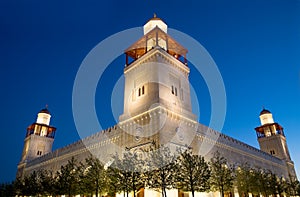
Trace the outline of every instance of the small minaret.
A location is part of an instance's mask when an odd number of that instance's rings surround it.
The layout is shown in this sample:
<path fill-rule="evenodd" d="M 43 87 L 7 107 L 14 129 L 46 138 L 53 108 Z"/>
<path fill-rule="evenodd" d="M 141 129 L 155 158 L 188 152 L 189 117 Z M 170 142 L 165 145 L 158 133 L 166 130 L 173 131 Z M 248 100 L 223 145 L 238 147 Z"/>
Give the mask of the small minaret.
<path fill-rule="evenodd" d="M 260 147 L 261 150 L 281 159 L 290 160 L 291 160 L 289 152 L 287 147 L 286 140 L 282 126 L 277 123 L 274 122 L 272 114 L 269 110 L 265 109 L 263 109 L 260 114 L 260 118 L 261 126 L 255 128 L 255 129 L 257 133 L 258 140 Z"/>
<path fill-rule="evenodd" d="M 19 177 L 23 176 L 23 170 L 27 162 L 34 159 L 39 157 L 52 151 L 52 146 L 54 139 L 56 128 L 51 126 L 50 125 L 50 120 L 51 116 L 47 106 L 46 107 L 40 111 L 39 112 L 37 116 L 36 122 L 28 126 L 24 142 L 24 145 L 21 160 L 18 166 L 18 170 L 17 177 Z"/>
<path fill-rule="evenodd" d="M 260 117 L 261 126 L 255 128 L 257 135 L 258 140 L 260 147 L 261 150 L 274 156 L 286 162 L 289 174 L 292 177 L 296 177 L 295 173 L 294 164 L 290 156 L 283 128 L 281 125 L 275 122 L 274 121 L 272 114 L 269 110 L 263 108 L 263 109 L 260 113 L 259 119 Z"/>

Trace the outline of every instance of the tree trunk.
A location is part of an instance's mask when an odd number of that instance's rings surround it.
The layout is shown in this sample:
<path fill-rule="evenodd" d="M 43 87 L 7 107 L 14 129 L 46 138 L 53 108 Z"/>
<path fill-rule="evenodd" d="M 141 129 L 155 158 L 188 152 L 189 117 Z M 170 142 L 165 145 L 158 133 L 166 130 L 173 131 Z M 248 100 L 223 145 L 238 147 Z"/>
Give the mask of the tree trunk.
<path fill-rule="evenodd" d="M 165 197 L 167 197 L 166 190 L 166 188 L 164 188 L 164 191 Z"/>
<path fill-rule="evenodd" d="M 167 193 L 165 189 L 165 196 L 167 197 Z"/>
<path fill-rule="evenodd" d="M 190 172 L 189 180 L 191 188 L 192 197 L 194 197 L 194 188 L 192 176 L 192 172 Z"/>
<path fill-rule="evenodd" d="M 221 186 L 221 190 L 220 191 L 221 197 L 224 197 L 224 190 L 223 186 Z"/>
<path fill-rule="evenodd" d="M 98 191 L 99 187 L 99 184 L 97 179 L 96 182 L 96 192 L 95 196 L 98 197 L 99 189 Z"/>
<path fill-rule="evenodd" d="M 132 187 L 133 191 L 134 196 L 133 194 L 133 196 L 136 197 L 136 190 L 135 183 L 135 179 L 133 179 Z"/>
<path fill-rule="evenodd" d="M 194 189 L 192 187 L 191 191 L 192 193 L 192 197 L 194 197 Z"/>

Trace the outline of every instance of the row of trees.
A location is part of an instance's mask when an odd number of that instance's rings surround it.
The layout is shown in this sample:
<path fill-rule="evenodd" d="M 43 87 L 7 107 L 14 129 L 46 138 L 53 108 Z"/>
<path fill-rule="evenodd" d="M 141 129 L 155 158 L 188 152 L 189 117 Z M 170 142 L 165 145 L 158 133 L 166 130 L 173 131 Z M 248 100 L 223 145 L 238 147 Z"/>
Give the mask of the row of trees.
<path fill-rule="evenodd" d="M 126 152 L 120 158 L 117 154 L 113 156 L 113 162 L 107 169 L 96 157 L 89 157 L 83 162 L 78 162 L 73 158 L 56 173 L 44 170 L 36 172 L 15 181 L 10 191 L 17 195 L 33 196 L 64 195 L 73 196 L 77 194 L 88 195 L 98 194 L 112 196 L 123 191 L 124 197 L 128 196 L 131 191 L 135 197 L 141 188 L 145 187 L 159 191 L 163 197 L 167 197 L 167 190 L 176 188 L 182 191 L 190 191 L 194 197 L 195 192 L 219 191 L 221 196 L 223 197 L 225 193 L 233 191 L 233 187 L 236 186 L 241 197 L 250 194 L 267 196 L 272 195 L 300 195 L 300 184 L 296 181 L 290 182 L 283 179 L 270 172 L 252 168 L 249 165 L 245 164 L 236 168 L 229 166 L 226 159 L 216 152 L 209 162 L 206 162 L 202 156 L 192 154 L 191 150 L 187 150 L 183 152 L 178 156 L 174 154 L 166 147 L 159 147 L 148 152 L 142 158 L 138 153 Z"/>

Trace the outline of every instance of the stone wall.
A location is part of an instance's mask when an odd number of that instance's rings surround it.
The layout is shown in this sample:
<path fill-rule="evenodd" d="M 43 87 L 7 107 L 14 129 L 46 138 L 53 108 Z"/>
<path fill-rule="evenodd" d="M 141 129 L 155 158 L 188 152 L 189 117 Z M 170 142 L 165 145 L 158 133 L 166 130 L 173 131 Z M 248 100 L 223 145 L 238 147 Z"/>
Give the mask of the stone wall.
<path fill-rule="evenodd" d="M 150 137 L 146 138 L 142 138 L 137 141 L 135 136 L 122 130 L 118 125 L 116 125 L 86 138 L 73 143 L 49 153 L 31 161 L 27 161 L 24 173 L 27 174 L 39 169 L 47 169 L 55 171 L 58 171 L 62 165 L 64 165 L 73 157 L 77 159 L 77 161 L 82 161 L 90 155 L 91 153 L 99 157 L 102 162 L 105 163 L 109 162 L 112 155 L 116 153 L 121 153 L 126 148 L 141 146 L 149 143 L 154 139 Z M 196 133 L 190 145 L 192 147 L 195 154 L 200 154 L 204 156 L 206 160 L 210 159 L 215 151 L 219 151 L 228 161 L 232 165 L 236 166 L 247 163 L 254 167 L 258 167 L 264 169 L 268 169 L 280 176 L 288 177 L 289 176 L 286 162 L 275 157 L 247 144 L 228 136 L 207 127 L 198 123 Z M 188 132 L 192 129 L 185 128 L 184 132 Z M 182 127 L 189 127 L 187 126 L 181 126 Z"/>

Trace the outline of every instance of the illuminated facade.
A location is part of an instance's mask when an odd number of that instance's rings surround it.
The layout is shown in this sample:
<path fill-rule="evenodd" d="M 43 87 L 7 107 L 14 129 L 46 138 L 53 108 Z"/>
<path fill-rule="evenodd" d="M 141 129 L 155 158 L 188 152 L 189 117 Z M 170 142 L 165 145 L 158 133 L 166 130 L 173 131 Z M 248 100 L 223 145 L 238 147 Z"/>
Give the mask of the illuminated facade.
<path fill-rule="evenodd" d="M 269 110 L 263 109 L 260 114 L 260 116 L 261 126 L 260 126 L 256 128 L 255 129 L 257 133 L 258 140 L 260 147 L 261 150 L 274 156 L 286 162 L 288 173 L 292 175 L 295 175 L 294 165 L 291 159 L 288 148 L 283 128 L 280 124 L 274 122 L 272 114 Z"/>
<path fill-rule="evenodd" d="M 144 24 L 144 36 L 125 50 L 126 64 L 124 69 L 125 81 L 123 114 L 119 118 L 118 124 L 79 141 L 51 152 L 55 128 L 49 126 L 50 114 L 43 112 L 39 113 L 37 122 L 32 125 L 41 125 L 46 128 L 46 132 L 39 132 L 31 129 L 36 127 L 31 125 L 25 140 L 23 155 L 18 166 L 18 176 L 23 176 L 39 169 L 47 169 L 56 171 L 69 160 L 73 157 L 80 161 L 88 157 L 91 153 L 98 157 L 103 163 L 109 163 L 112 154 L 126 150 L 135 151 L 141 153 L 154 142 L 166 145 L 173 149 L 177 147 L 191 147 L 194 153 L 202 155 L 207 159 L 211 158 L 214 152 L 218 151 L 232 164 L 238 165 L 247 162 L 253 166 L 271 170 L 278 175 L 287 178 L 296 176 L 293 164 L 289 155 L 282 127 L 273 121 L 272 114 L 263 112 L 260 117 L 262 126 L 256 128 L 260 150 L 198 123 L 196 117 L 192 112 L 189 81 L 189 74 L 190 70 L 187 64 L 186 55 L 188 51 L 175 40 L 167 34 L 167 26 L 161 19 L 154 17 Z M 38 146 L 27 146 L 27 144 L 39 144 L 44 140 L 44 148 L 41 154 L 37 154 Z M 161 194 L 145 189 L 143 196 L 158 196 Z M 178 197 L 178 192 L 172 190 L 172 196 Z M 35 140 L 35 135 L 40 140 Z"/>
<path fill-rule="evenodd" d="M 39 157 L 46 154 L 51 152 L 55 134 L 56 128 L 49 125 L 51 116 L 50 113 L 47 108 L 41 110 L 38 114 L 36 122 L 30 125 L 27 129 L 26 136 L 24 142 L 23 152 L 22 153 L 21 160 L 18 166 L 18 172 L 23 171 L 26 165 L 26 163 Z"/>

